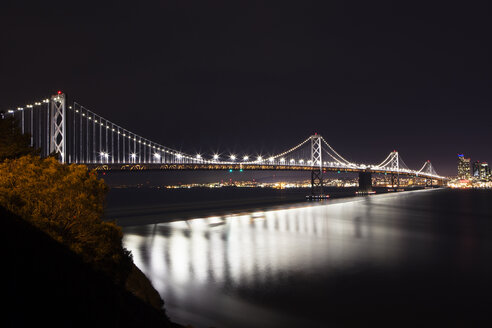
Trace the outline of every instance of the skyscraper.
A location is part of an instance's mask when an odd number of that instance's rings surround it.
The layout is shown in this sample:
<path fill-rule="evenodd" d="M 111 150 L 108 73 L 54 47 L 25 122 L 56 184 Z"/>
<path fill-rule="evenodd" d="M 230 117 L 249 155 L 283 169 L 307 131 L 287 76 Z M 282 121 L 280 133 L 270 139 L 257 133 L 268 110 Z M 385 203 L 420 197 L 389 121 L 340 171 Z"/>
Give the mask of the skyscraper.
<path fill-rule="evenodd" d="M 472 176 L 475 178 L 479 178 L 480 176 L 480 164 L 482 164 L 478 161 L 474 161 L 472 165 Z"/>
<path fill-rule="evenodd" d="M 490 177 L 491 173 L 490 168 L 487 162 L 474 161 L 472 168 L 473 176 L 474 177 L 480 179 L 487 179 Z"/>
<path fill-rule="evenodd" d="M 470 177 L 470 158 L 465 158 L 463 154 L 459 154 L 458 157 L 458 178 L 463 179 L 469 179 Z"/>

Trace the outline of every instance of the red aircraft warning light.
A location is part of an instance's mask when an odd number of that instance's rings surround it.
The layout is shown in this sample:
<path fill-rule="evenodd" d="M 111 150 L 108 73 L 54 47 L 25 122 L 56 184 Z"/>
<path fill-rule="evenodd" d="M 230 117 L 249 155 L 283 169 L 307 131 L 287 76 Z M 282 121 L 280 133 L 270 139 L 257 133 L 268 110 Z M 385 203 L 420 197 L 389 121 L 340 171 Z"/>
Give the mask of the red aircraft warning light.
<path fill-rule="evenodd" d="M 59 95 L 63 92 L 59 90 L 60 91 L 57 91 L 58 96 Z"/>

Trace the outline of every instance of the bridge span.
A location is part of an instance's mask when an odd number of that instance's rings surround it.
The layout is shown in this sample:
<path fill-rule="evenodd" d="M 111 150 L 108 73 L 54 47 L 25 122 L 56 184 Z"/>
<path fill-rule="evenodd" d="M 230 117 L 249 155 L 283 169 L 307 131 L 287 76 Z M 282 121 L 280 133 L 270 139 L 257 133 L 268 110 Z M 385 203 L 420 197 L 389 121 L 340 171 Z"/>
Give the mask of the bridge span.
<path fill-rule="evenodd" d="M 175 171 L 222 170 L 231 170 L 235 171 L 248 170 L 305 171 L 311 174 L 312 195 L 322 195 L 324 174 L 330 172 L 359 173 L 359 189 L 363 192 L 371 192 L 372 174 L 381 174 L 390 175 L 393 186 L 398 187 L 400 176 L 414 177 L 425 180 L 428 186 L 442 184 L 447 178 L 437 174 L 430 161 L 425 161 L 420 169 L 409 169 L 396 150 L 390 152 L 383 161 L 377 164 L 357 163 L 343 157 L 318 133 L 313 134 L 298 144 L 281 153 L 271 154 L 254 153 L 254 157 L 247 153 L 227 154 L 189 154 L 150 140 L 102 117 L 76 102 L 68 103 L 66 95 L 60 92 L 50 97 L 22 106 L 17 106 L 2 112 L 1 118 L 15 117 L 23 133 L 29 134 L 32 146 L 40 149 L 40 154 L 45 157 L 56 154 L 62 163 L 71 164 L 83 164 L 97 171 L 118 171 L 171 170 Z"/>

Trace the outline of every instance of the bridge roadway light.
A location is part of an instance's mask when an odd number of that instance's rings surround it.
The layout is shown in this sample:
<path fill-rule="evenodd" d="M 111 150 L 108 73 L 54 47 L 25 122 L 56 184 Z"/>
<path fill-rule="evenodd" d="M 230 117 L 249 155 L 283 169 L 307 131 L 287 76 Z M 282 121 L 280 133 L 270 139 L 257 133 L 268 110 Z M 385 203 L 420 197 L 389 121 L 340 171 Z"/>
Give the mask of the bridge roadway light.
<path fill-rule="evenodd" d="M 230 158 L 233 162 L 236 158 L 236 157 L 233 153 L 231 156 L 230 154 Z"/>
<path fill-rule="evenodd" d="M 280 162 L 283 163 L 285 162 L 285 158 L 281 157 L 283 158 L 280 158 Z"/>
<path fill-rule="evenodd" d="M 262 156 L 258 156 L 257 159 L 258 162 L 261 162 L 262 160 Z"/>
<path fill-rule="evenodd" d="M 196 156 L 196 160 L 197 158 L 198 160 L 202 158 L 200 154 L 197 154 Z"/>
<path fill-rule="evenodd" d="M 101 162 L 101 163 L 103 162 L 103 158 L 107 160 L 109 156 L 110 155 L 106 152 L 100 152 Z"/>
<path fill-rule="evenodd" d="M 249 155 L 248 157 L 247 155 L 243 157 L 243 161 L 247 161 L 249 159 Z"/>
<path fill-rule="evenodd" d="M 290 162 L 291 163 L 295 163 L 295 159 L 291 159 Z"/>
<path fill-rule="evenodd" d="M 274 157 L 270 157 L 269 160 L 269 162 L 273 162 L 274 161 Z"/>
<path fill-rule="evenodd" d="M 213 157 L 214 160 L 218 160 L 219 159 L 219 155 L 218 154 L 214 154 Z"/>

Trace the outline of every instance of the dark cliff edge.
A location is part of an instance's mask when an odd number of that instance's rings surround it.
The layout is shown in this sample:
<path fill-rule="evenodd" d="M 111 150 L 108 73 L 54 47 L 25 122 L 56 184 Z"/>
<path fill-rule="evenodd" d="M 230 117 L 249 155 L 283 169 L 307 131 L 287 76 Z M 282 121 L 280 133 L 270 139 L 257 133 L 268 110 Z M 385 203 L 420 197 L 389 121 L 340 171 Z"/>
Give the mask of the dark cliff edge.
<path fill-rule="evenodd" d="M 31 327 L 35 326 L 62 327 L 182 327 L 171 322 L 163 310 L 155 308 L 159 298 L 157 293 L 136 266 L 132 286 L 143 285 L 147 290 L 144 294 L 156 294 L 147 303 L 124 288 L 116 285 L 106 276 L 94 270 L 66 247 L 56 242 L 47 235 L 22 219 L 0 207 L 0 216 L 3 230 L 2 243 L 2 250 L 5 255 L 2 267 L 6 275 L 2 292 L 3 299 L 7 306 L 1 327 Z"/>

